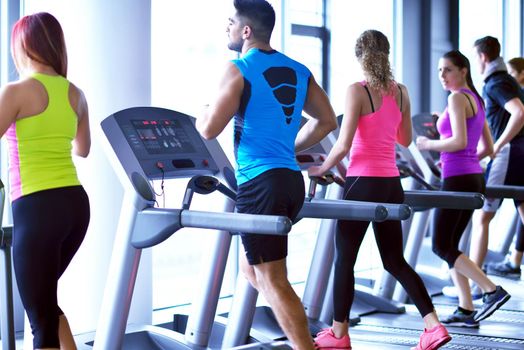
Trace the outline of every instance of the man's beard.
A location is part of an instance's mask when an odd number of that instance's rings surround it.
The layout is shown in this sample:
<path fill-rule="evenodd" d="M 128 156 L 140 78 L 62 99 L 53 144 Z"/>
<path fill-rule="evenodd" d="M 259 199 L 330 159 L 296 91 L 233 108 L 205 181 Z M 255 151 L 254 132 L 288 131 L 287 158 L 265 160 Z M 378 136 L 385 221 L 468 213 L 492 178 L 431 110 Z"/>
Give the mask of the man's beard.
<path fill-rule="evenodd" d="M 229 49 L 240 53 L 242 50 L 243 45 L 244 41 L 243 39 L 239 39 L 238 41 L 234 42 L 230 42 L 228 43 L 228 47 Z"/>

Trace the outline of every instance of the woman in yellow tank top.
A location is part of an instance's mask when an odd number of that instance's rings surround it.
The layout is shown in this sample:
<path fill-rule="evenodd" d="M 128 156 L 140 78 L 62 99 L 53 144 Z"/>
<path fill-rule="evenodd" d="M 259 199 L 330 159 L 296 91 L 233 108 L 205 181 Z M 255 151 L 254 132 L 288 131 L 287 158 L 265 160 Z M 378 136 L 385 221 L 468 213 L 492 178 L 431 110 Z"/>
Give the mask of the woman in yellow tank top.
<path fill-rule="evenodd" d="M 28 315 L 34 337 L 33 344 L 34 349 L 76 349 L 68 322 L 57 301 L 57 283 L 83 241 L 89 223 L 90 211 L 88 197 L 78 179 L 72 156 L 88 157 L 90 147 L 90 136 L 87 104 L 83 92 L 67 80 L 67 55 L 63 32 L 58 21 L 49 13 L 38 13 L 21 18 L 14 26 L 11 40 L 13 58 L 20 76 L 18 81 L 8 84 L 0 90 L 0 136 L 5 135 L 9 146 L 9 176 L 14 225 L 13 244 L 13 255 L 15 274 L 23 305 Z"/>

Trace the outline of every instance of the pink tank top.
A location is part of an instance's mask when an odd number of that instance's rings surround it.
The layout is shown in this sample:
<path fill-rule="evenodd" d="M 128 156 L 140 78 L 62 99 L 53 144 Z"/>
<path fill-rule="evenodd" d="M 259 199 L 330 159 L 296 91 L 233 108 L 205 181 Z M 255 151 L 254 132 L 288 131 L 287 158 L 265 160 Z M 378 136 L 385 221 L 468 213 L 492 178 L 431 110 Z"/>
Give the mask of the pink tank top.
<path fill-rule="evenodd" d="M 395 148 L 398 130 L 402 119 L 402 113 L 396 102 L 394 95 L 384 95 L 380 108 L 369 114 L 360 116 L 357 129 L 354 137 L 349 156 L 349 163 L 346 176 L 389 177 L 396 177 L 400 175 L 396 165 Z M 365 86 L 366 82 L 361 82 L 362 86 Z"/>

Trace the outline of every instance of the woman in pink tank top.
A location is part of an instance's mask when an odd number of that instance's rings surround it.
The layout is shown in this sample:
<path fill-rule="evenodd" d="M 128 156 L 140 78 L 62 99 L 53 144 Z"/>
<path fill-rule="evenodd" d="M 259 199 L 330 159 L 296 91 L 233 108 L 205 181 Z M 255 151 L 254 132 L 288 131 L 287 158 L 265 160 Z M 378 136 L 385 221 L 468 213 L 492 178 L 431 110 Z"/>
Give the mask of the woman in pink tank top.
<path fill-rule="evenodd" d="M 444 89 L 451 92 L 448 98 L 448 105 L 437 121 L 437 127 L 440 133 L 440 140 L 431 140 L 425 137 L 417 137 L 417 147 L 422 150 L 431 150 L 441 152 L 442 174 L 443 179 L 442 190 L 451 191 L 484 193 L 486 184 L 478 160 L 493 152 L 493 143 L 489 127 L 485 117 L 483 100 L 475 88 L 471 77 L 469 60 L 457 50 L 446 53 L 439 61 L 439 69 L 440 79 Z M 502 287 L 495 285 L 477 265 L 469 257 L 459 250 L 459 243 L 463 233 L 471 218 L 473 210 L 445 209 L 436 209 L 433 216 L 432 249 L 434 253 L 447 262 L 453 282 L 457 290 L 459 304 L 455 312 L 443 320 L 444 324 L 473 328 L 479 327 L 479 321 L 488 317 L 511 297 Z M 468 279 L 476 283 L 482 290 L 484 303 L 479 310 L 475 311 Z M 477 151 L 479 140 L 481 146 Z"/>
<path fill-rule="evenodd" d="M 365 76 L 365 81 L 352 84 L 347 90 L 345 113 L 341 124 L 339 137 L 323 164 L 309 169 L 309 175 L 320 176 L 331 170 L 345 157 L 349 155 L 349 164 L 346 174 L 344 199 L 389 203 L 403 203 L 404 195 L 395 159 L 395 146 L 397 142 L 404 146 L 411 144 L 412 132 L 409 97 L 406 87 L 394 81 L 389 62 L 389 43 L 384 34 L 375 30 L 368 30 L 361 34 L 356 43 L 355 52 Z M 425 329 L 416 350 L 427 350 L 439 348 L 451 339 L 446 329 L 439 321 L 430 298 L 421 279 L 404 259 L 402 230 L 400 221 L 386 221 L 378 223 L 373 222 L 375 237 L 384 267 L 389 272 L 400 282 L 414 302 L 423 318 Z M 348 331 L 349 316 L 354 296 L 354 267 L 359 249 L 370 222 L 338 220 L 335 238 L 336 250 L 334 288 L 333 294 L 334 316 L 332 328 L 320 332 L 314 340 L 319 348 L 351 349 Z"/>

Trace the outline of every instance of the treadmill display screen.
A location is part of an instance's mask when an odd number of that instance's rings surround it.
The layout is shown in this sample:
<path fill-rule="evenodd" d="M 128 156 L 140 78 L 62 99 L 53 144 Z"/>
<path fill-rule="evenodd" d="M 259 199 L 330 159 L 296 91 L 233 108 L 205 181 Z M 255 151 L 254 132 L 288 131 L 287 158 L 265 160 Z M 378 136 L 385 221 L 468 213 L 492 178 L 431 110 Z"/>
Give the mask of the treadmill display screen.
<path fill-rule="evenodd" d="M 189 139 L 187 134 L 178 121 L 174 120 L 131 120 L 138 136 L 149 154 L 190 153 L 194 153 L 195 151 Z"/>

